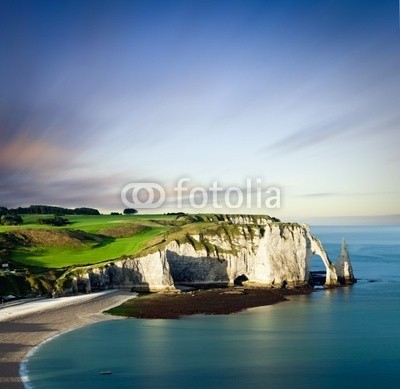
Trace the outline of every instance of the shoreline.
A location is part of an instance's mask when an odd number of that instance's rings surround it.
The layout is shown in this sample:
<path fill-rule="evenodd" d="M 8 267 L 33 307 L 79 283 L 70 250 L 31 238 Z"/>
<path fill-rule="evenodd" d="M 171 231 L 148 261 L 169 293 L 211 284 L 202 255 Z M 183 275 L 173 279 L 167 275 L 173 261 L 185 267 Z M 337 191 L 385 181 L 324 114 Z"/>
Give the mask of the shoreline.
<path fill-rule="evenodd" d="M 42 344 L 60 335 L 85 325 L 107 320 L 119 320 L 130 317 L 153 319 L 176 319 L 187 316 L 201 314 L 205 315 L 228 314 L 240 312 L 250 308 L 275 304 L 282 301 L 287 301 L 289 296 L 310 294 L 314 289 L 308 287 L 289 289 L 282 289 L 238 287 L 234 288 L 217 288 L 192 291 L 181 293 L 151 294 L 132 300 L 137 295 L 127 291 L 113 290 L 84 295 L 54 299 L 44 299 L 36 301 L 32 301 L 12 307 L 7 307 L 0 309 L 0 386 L 5 385 L 11 389 L 30 388 L 26 367 L 26 363 L 30 356 L 35 353 Z M 122 315 L 106 314 L 108 310 L 114 311 L 137 302 L 142 306 L 139 314 Z M 143 311 L 143 302 L 147 309 Z"/>
<path fill-rule="evenodd" d="M 119 305 L 126 301 L 135 297 L 133 293 L 117 290 L 111 290 L 103 292 L 63 298 L 32 301 L 13 307 L 0 308 L 0 386 L 5 386 L 10 389 L 29 387 L 24 364 L 27 360 L 37 349 L 41 344 L 57 336 L 85 325 L 107 320 L 117 320 L 121 318 L 101 313 L 106 310 Z"/>

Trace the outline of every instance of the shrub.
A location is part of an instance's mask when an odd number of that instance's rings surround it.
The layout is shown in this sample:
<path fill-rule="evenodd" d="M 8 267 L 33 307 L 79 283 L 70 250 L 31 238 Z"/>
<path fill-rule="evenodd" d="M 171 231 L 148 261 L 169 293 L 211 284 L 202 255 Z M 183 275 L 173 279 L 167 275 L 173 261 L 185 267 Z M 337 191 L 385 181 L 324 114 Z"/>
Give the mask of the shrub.
<path fill-rule="evenodd" d="M 38 223 L 44 225 L 62 226 L 68 224 L 69 224 L 69 220 L 60 216 L 55 216 L 52 218 L 44 218 L 38 219 Z"/>
<path fill-rule="evenodd" d="M 5 225 L 18 225 L 23 223 L 23 219 L 18 215 L 14 215 L 9 214 L 5 215 L 2 215 L 0 219 L 0 224 Z"/>
<path fill-rule="evenodd" d="M 0 206 L 0 216 L 5 215 L 6 215 L 10 212 L 9 211 L 6 207 Z"/>
<path fill-rule="evenodd" d="M 125 209 L 124 209 L 123 213 L 126 215 L 131 214 L 135 214 L 139 212 L 135 209 L 131 208 L 127 208 Z"/>

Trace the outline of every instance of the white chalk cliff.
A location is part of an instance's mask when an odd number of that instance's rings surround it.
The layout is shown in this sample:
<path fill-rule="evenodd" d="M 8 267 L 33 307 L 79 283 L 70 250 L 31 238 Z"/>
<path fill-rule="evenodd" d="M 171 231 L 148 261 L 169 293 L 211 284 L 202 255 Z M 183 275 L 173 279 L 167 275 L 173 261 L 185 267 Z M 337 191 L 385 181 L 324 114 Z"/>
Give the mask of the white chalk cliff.
<path fill-rule="evenodd" d="M 290 287 L 307 284 L 310 279 L 310 262 L 313 255 L 319 256 L 325 266 L 326 272 L 325 286 L 330 287 L 354 281 L 353 273 L 347 248 L 342 248 L 342 254 L 335 265 L 331 262 L 320 241 L 311 235 L 309 226 L 292 223 L 282 223 L 260 218 L 255 224 L 253 219 L 231 217 L 228 221 L 233 229 L 222 228 L 216 233 L 207 233 L 187 236 L 185 241 L 172 240 L 154 252 L 141 257 L 114 261 L 104 265 L 77 269 L 74 275 L 77 284 L 85 284 L 86 290 L 98 288 L 118 287 L 152 291 L 173 290 L 176 284 L 223 284 L 230 285 L 244 281 L 250 284 L 277 287 L 285 286 Z"/>

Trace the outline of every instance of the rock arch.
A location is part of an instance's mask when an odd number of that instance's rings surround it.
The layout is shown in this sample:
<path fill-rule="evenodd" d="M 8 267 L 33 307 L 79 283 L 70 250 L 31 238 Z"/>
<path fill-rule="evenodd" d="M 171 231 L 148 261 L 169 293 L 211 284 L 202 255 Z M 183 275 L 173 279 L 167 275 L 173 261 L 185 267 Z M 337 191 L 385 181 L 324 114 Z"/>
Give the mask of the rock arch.
<path fill-rule="evenodd" d="M 332 262 L 330 261 L 328 256 L 321 243 L 316 237 L 312 237 L 312 241 L 311 248 L 312 254 L 316 255 L 320 257 L 325 267 L 326 271 L 326 277 L 325 286 L 333 286 L 338 285 L 338 277 L 336 269 Z M 311 258 L 310 254 L 308 261 L 309 262 Z M 309 263 L 307 263 L 308 268 Z"/>

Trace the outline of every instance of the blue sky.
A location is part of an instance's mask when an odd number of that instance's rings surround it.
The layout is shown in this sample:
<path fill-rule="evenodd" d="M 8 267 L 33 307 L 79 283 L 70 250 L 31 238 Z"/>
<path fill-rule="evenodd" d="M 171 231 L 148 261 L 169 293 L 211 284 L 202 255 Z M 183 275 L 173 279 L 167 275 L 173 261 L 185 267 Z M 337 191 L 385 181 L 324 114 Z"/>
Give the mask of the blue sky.
<path fill-rule="evenodd" d="M 179 178 L 188 177 L 192 186 L 210 186 L 215 179 L 224 187 L 245 185 L 247 178 L 261 178 L 264 186 L 275 185 L 281 189 L 281 208 L 276 210 L 252 209 L 234 210 L 253 213 L 269 213 L 285 219 L 296 218 L 400 214 L 400 152 L 400 50 L 399 3 L 394 0 L 370 1 L 352 0 L 300 1 L 34 1 L 2 0 L 0 6 L 0 204 L 11 206 L 45 203 L 67 206 L 93 206 L 105 211 L 122 209 L 120 190 L 129 182 L 158 182 L 166 188 L 168 202 L 162 212 L 174 210 L 173 187 Z"/>

